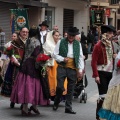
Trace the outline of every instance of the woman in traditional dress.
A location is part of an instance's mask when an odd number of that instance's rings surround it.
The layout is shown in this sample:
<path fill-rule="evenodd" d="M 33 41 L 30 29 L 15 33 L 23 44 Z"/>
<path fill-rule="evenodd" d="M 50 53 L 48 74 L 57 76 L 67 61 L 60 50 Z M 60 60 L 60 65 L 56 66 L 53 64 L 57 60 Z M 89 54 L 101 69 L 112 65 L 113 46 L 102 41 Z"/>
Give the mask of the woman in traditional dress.
<path fill-rule="evenodd" d="M 48 100 L 44 98 L 42 89 L 41 78 L 39 70 L 35 68 L 35 65 L 36 59 L 35 59 L 39 54 L 42 50 L 41 44 L 37 37 L 39 33 L 39 29 L 36 27 L 34 26 L 30 28 L 29 33 L 29 38 L 26 43 L 25 48 L 25 53 L 20 67 L 21 67 L 19 72 L 18 73 L 16 77 L 15 84 L 14 84 L 11 96 L 11 101 L 15 103 L 21 103 L 23 106 L 22 111 L 21 109 L 22 115 L 31 115 L 31 110 L 32 111 L 37 114 L 40 114 L 39 109 L 38 111 L 37 105 L 44 105 L 48 104 L 49 101 Z M 30 111 L 28 111 L 28 105 L 29 103 L 33 105 L 29 108 Z"/>
<path fill-rule="evenodd" d="M 13 80 L 13 71 L 15 64 L 14 65 L 10 59 L 10 61 L 6 71 L 3 84 L 1 89 L 1 93 L 2 95 L 10 97 L 9 96 L 11 95 Z M 18 38 L 18 34 L 17 33 L 13 33 L 11 39 L 13 39 L 6 44 L 5 45 L 5 49 L 6 49 L 11 46 L 11 42 L 17 40 Z M 10 57 L 9 54 L 8 57 Z"/>
<path fill-rule="evenodd" d="M 4 77 L 5 81 L 3 85 L 3 87 L 1 93 L 2 94 L 8 96 L 10 96 L 12 91 L 12 87 L 13 87 L 16 75 L 19 69 L 19 67 L 23 57 L 26 40 L 28 39 L 28 29 L 25 27 L 21 28 L 21 29 L 17 38 L 16 39 L 15 34 L 14 32 L 12 38 L 13 40 L 9 42 L 5 45 L 6 49 L 6 51 L 5 51 L 8 56 L 10 59 L 10 63 L 6 72 L 5 79 Z M 11 102 L 10 105 L 11 108 L 14 108 L 15 103 L 13 102 Z"/>
<path fill-rule="evenodd" d="M 48 63 L 47 65 L 48 67 L 47 66 L 48 74 L 48 78 L 50 93 L 51 100 L 54 100 L 54 98 L 56 94 L 57 79 L 57 68 L 58 64 L 57 63 L 54 59 L 55 58 L 51 58 Z M 43 46 L 44 52 L 47 54 L 52 56 L 54 49 L 57 43 L 60 39 L 59 40 L 59 35 L 60 35 L 58 31 L 52 31 L 48 33 L 46 41 L 44 45 Z M 66 80 L 64 85 L 65 89 L 63 93 L 63 95 L 66 95 L 67 91 L 66 89 L 67 87 L 67 80 Z"/>
<path fill-rule="evenodd" d="M 100 109 L 98 113 L 100 117 L 101 120 L 103 119 L 110 120 L 120 120 L 120 52 L 119 52 L 115 60 L 115 67 L 114 69 L 113 76 L 109 84 L 108 91 L 106 95 L 105 100 L 104 100 L 102 108 Z"/>

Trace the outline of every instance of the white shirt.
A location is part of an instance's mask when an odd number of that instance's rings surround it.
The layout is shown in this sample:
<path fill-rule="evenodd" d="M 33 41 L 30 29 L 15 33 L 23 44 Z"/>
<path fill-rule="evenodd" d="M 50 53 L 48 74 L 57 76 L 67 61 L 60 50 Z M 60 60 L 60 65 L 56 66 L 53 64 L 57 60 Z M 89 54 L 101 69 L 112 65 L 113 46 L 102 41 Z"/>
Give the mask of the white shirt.
<path fill-rule="evenodd" d="M 64 61 L 64 57 L 60 56 L 59 53 L 59 48 L 61 40 L 60 42 L 59 40 L 54 50 L 52 57 L 58 62 L 63 62 Z M 82 72 L 84 69 L 84 60 L 83 53 L 81 45 L 81 42 L 80 45 L 80 53 L 78 66 L 79 70 L 79 72 Z M 73 43 L 68 43 L 68 50 L 67 57 L 72 58 L 74 58 L 73 53 Z"/>
<path fill-rule="evenodd" d="M 44 44 L 44 37 L 47 33 L 46 29 L 45 31 L 40 31 L 41 39 L 41 43 Z"/>

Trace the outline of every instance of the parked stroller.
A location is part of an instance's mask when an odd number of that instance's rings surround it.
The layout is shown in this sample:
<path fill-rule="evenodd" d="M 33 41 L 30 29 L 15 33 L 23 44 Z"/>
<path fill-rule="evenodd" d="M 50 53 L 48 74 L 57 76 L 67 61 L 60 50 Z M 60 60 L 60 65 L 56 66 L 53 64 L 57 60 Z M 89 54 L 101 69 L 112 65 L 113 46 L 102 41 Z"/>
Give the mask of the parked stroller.
<path fill-rule="evenodd" d="M 87 88 L 88 83 L 87 79 L 86 74 L 84 74 L 82 80 L 78 81 L 75 86 L 74 91 L 74 95 L 73 93 L 74 98 L 80 98 L 80 102 L 81 104 L 83 100 L 85 104 L 87 100 L 87 93 L 85 91 L 86 86 Z"/>

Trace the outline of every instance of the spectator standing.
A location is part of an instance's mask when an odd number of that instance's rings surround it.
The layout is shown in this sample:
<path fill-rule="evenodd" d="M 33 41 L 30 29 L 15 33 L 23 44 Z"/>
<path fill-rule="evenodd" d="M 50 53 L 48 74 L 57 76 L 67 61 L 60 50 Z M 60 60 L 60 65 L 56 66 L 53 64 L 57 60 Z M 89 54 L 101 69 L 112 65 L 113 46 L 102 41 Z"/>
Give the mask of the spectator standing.
<path fill-rule="evenodd" d="M 91 50 L 93 45 L 94 45 L 94 36 L 91 30 L 89 30 L 87 37 L 88 50 L 88 54 L 91 54 Z"/>
<path fill-rule="evenodd" d="M 63 35 L 63 38 L 67 38 L 67 34 L 68 35 L 66 31 L 65 31 Z"/>
<path fill-rule="evenodd" d="M 117 31 L 118 40 L 120 43 L 120 30 Z"/>
<path fill-rule="evenodd" d="M 84 44 L 82 42 L 81 44 L 84 57 L 84 60 L 87 60 L 88 58 L 88 50 Z M 81 41 L 81 34 L 79 34 L 75 36 L 75 39 L 79 41 L 80 43 Z"/>
<path fill-rule="evenodd" d="M 10 97 L 12 89 L 13 83 L 13 72 L 15 64 L 10 60 L 9 64 L 6 71 L 3 84 L 1 90 L 1 94 L 5 96 Z M 11 39 L 8 43 L 5 44 L 5 49 L 7 49 L 14 46 L 11 45 L 11 42 L 18 39 L 18 37 L 17 33 L 13 33 L 12 35 L 12 39 L 11 37 L 12 41 Z M 8 55 L 8 57 L 12 57 L 11 56 L 6 53 Z M 6 52 L 6 50 L 4 51 Z"/>
<path fill-rule="evenodd" d="M 0 29 L 0 51 L 3 52 L 4 50 L 4 46 L 6 41 L 5 40 L 5 31 L 4 33 L 1 27 Z"/>
<path fill-rule="evenodd" d="M 86 47 L 87 49 L 88 47 L 87 42 L 87 38 L 82 30 L 81 35 L 81 43 L 83 43 Z"/>
<path fill-rule="evenodd" d="M 47 23 L 47 21 L 43 21 L 40 25 L 39 23 L 40 29 L 39 40 L 41 41 L 42 45 L 46 42 L 46 38 L 48 31 L 49 33 L 48 27 L 49 27 Z"/>
<path fill-rule="evenodd" d="M 54 25 L 52 30 L 55 31 L 59 31 L 58 26 L 56 25 Z"/>

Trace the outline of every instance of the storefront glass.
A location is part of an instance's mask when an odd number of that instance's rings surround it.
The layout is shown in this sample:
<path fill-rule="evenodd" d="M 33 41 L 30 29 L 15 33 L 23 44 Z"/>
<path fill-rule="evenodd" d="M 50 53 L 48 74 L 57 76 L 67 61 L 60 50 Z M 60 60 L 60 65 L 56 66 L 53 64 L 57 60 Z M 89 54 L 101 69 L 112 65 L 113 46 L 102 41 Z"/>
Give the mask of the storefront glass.
<path fill-rule="evenodd" d="M 55 8 L 49 7 L 50 8 L 46 8 L 45 11 L 45 19 L 47 22 L 49 26 L 49 29 L 52 30 L 52 28 L 55 23 Z"/>

